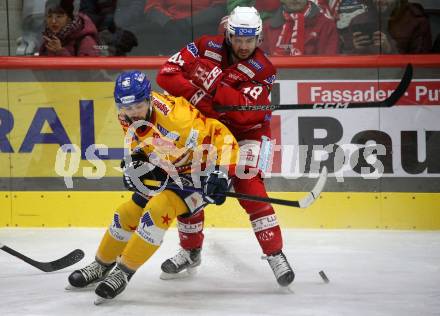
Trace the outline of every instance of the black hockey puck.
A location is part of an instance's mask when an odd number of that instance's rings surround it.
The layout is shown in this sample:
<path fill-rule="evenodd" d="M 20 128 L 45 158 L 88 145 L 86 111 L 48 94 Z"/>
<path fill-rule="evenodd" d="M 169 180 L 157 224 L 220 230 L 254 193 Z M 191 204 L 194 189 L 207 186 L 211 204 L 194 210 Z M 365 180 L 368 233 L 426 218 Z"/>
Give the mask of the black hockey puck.
<path fill-rule="evenodd" d="M 319 274 L 325 283 L 329 283 L 330 282 L 328 278 L 324 272 L 325 271 L 320 270 L 322 271 L 319 271 Z"/>

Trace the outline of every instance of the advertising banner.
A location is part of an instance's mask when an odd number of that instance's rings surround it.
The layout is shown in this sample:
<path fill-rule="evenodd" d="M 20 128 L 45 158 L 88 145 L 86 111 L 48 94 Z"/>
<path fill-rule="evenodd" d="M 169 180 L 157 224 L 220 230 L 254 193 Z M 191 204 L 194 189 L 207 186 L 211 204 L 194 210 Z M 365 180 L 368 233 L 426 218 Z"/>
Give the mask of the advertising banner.
<path fill-rule="evenodd" d="M 0 90 L 7 90 L 0 105 L 0 162 L 1 168 L 0 177 L 58 177 L 64 173 L 81 177 L 101 178 L 105 176 L 114 176 L 118 174 L 111 166 L 110 160 L 120 160 L 123 155 L 123 132 L 118 122 L 112 94 L 113 83 L 90 83 L 68 82 L 34 83 L 16 83 L 0 84 Z M 57 157 L 61 159 L 64 153 L 69 158 L 65 164 L 57 164 Z M 59 150 L 64 145 L 65 149 Z"/>
<path fill-rule="evenodd" d="M 403 98 L 392 108 L 291 110 L 273 112 L 272 120 L 273 154 L 266 181 L 270 196 L 291 200 L 303 197 L 305 192 L 312 188 L 321 166 L 326 165 L 330 173 L 325 189 L 319 200 L 305 212 L 298 212 L 289 207 L 277 206 L 277 214 L 284 227 L 439 229 L 440 219 L 438 214 L 440 169 L 440 80 L 420 79 L 414 81 Z M 130 198 L 131 193 L 123 189 L 121 178 L 120 161 L 124 154 L 123 133 L 118 121 L 113 99 L 113 82 L 2 82 L 0 86 L 0 174 L 1 197 L 0 226 L 106 226 L 116 206 Z M 398 81 L 340 80 L 278 80 L 280 104 L 348 102 L 381 100 L 391 93 Z M 222 207 L 212 207 L 206 225 L 214 227 L 248 227 L 249 223 L 245 213 L 232 217 L 230 211 L 240 208 L 236 199 L 228 199 Z M 386 180 L 392 180 L 385 187 Z"/>
<path fill-rule="evenodd" d="M 351 177 L 377 178 L 382 177 L 440 177 L 440 100 L 440 80 L 416 80 L 397 104 L 391 108 L 355 109 L 332 109 L 285 111 L 275 112 L 281 116 L 280 122 L 281 140 L 277 140 L 277 144 L 282 145 L 274 148 L 281 152 L 281 171 L 278 175 L 286 177 L 298 177 L 319 168 L 320 162 L 325 164 L 336 178 Z M 280 84 L 280 104 L 299 103 L 368 102 L 385 99 L 396 88 L 397 82 L 351 81 L 304 81 L 282 80 Z"/>
<path fill-rule="evenodd" d="M 383 177 L 440 177 L 440 101 L 440 80 L 416 80 L 395 107 L 384 109 L 329 109 L 274 112 L 272 123 L 275 144 L 273 162 L 268 177 L 296 178 L 318 171 L 320 164 L 326 164 L 332 176 L 376 178 Z M 123 156 L 123 134 L 118 122 L 112 96 L 113 84 L 106 82 L 59 82 L 37 83 L 33 82 L 17 83 L 0 84 L 0 90 L 6 92 L 2 95 L 0 107 L 0 178 L 43 177 L 76 177 L 88 179 L 97 179 L 120 176 L 119 161 Z M 280 103 L 348 102 L 381 100 L 391 93 L 398 82 L 353 81 L 304 81 L 282 80 L 277 82 L 280 86 Z"/>

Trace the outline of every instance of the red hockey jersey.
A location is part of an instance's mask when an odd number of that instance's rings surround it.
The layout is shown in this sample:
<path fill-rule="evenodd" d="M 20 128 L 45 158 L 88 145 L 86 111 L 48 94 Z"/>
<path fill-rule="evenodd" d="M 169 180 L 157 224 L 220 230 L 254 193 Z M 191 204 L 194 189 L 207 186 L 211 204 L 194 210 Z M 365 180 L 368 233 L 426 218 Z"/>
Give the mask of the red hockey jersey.
<path fill-rule="evenodd" d="M 232 63 L 230 48 L 226 43 L 223 35 L 215 36 L 202 36 L 194 42 L 190 43 L 180 51 L 174 55 L 162 66 L 157 77 L 157 83 L 170 94 L 177 96 L 181 96 L 193 101 L 198 109 L 207 116 L 218 119 L 224 123 L 233 133 L 237 137 L 250 131 L 269 125 L 271 113 L 267 111 L 218 113 L 213 108 L 213 104 L 228 106 L 263 104 L 270 104 L 269 95 L 276 76 L 276 71 L 273 65 L 258 47 L 248 60 L 243 60 L 236 63 Z M 206 59 L 221 68 L 223 72 L 221 81 L 212 95 L 196 95 L 202 90 L 190 80 L 189 67 L 197 58 Z M 203 98 L 201 103 L 198 97 Z"/>

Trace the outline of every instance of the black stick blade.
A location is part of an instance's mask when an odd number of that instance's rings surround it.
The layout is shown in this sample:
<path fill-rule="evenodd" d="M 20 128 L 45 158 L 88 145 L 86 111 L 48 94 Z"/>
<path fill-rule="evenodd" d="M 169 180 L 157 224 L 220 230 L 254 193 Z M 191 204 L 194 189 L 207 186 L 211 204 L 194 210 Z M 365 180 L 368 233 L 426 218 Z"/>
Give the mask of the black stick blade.
<path fill-rule="evenodd" d="M 0 244 L 0 249 L 22 260 L 40 270 L 46 272 L 51 272 L 63 269 L 76 263 L 80 261 L 84 257 L 84 253 L 81 249 L 77 249 L 71 252 L 65 256 L 59 259 L 49 262 L 41 262 L 34 260 L 11 248 L 5 245 Z"/>
<path fill-rule="evenodd" d="M 75 249 L 75 250 L 63 257 L 57 260 L 51 262 L 45 263 L 44 262 L 45 268 L 47 270 L 40 269 L 46 272 L 51 272 L 63 269 L 72 265 L 78 262 L 83 259 L 85 254 L 84 253 L 81 249 Z"/>

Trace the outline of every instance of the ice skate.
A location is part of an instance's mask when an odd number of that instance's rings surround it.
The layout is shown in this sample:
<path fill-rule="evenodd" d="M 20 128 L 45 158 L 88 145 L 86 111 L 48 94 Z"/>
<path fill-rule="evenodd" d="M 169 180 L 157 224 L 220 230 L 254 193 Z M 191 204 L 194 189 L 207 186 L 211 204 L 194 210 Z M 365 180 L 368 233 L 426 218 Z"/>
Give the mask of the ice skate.
<path fill-rule="evenodd" d="M 293 270 L 288 262 L 286 257 L 282 251 L 269 256 L 263 256 L 262 258 L 268 261 L 271 268 L 276 278 L 279 285 L 283 287 L 287 287 L 294 281 L 295 275 Z"/>
<path fill-rule="evenodd" d="M 196 249 L 188 250 L 181 248 L 177 254 L 173 257 L 163 262 L 161 266 L 162 272 L 160 276 L 161 280 L 167 280 L 171 279 L 184 278 L 194 274 L 197 272 L 197 268 L 201 263 L 201 248 Z"/>
<path fill-rule="evenodd" d="M 95 300 L 95 305 L 99 305 L 107 300 L 112 299 L 118 295 L 123 292 L 134 273 L 134 272 L 119 263 L 114 270 L 101 282 L 98 285 L 95 290 L 97 297 Z"/>
<path fill-rule="evenodd" d="M 92 263 L 81 269 L 73 271 L 68 278 L 69 283 L 65 289 L 68 290 L 75 290 L 88 289 L 93 288 L 96 284 L 104 279 L 114 267 L 115 263 L 109 265 L 105 265 L 97 261 L 93 261 Z"/>

